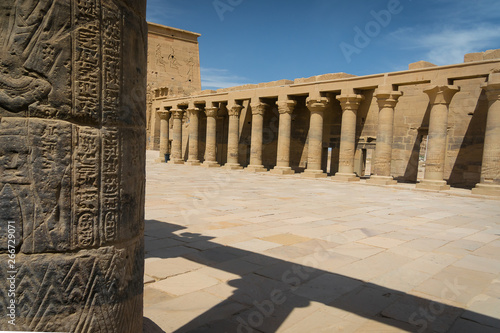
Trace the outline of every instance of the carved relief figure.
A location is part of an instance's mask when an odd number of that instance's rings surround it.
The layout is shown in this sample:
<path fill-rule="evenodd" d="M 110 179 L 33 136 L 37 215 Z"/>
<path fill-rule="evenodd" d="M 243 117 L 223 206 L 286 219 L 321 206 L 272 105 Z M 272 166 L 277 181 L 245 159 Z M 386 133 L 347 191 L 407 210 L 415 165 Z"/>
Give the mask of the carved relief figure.
<path fill-rule="evenodd" d="M 63 7 L 62 1 L 45 0 L 33 1 L 21 0 L 15 2 L 11 10 L 10 19 L 7 23 L 0 26 L 0 108 L 12 113 L 27 111 L 29 106 L 47 105 L 47 98 L 51 99 L 56 105 L 69 104 L 69 99 L 65 93 L 69 88 L 64 86 L 67 82 L 54 87 L 50 82 L 55 82 L 54 78 L 61 78 L 68 72 L 69 60 L 69 52 L 62 49 L 60 45 L 69 38 L 69 29 L 70 21 L 67 15 L 58 15 Z"/>
<path fill-rule="evenodd" d="M 170 67 L 174 69 L 178 69 L 179 68 L 177 62 L 177 60 L 175 56 L 175 51 L 173 47 L 171 47 L 171 52 L 168 57 L 168 59 L 170 63 Z"/>
<path fill-rule="evenodd" d="M 190 58 L 187 63 L 188 69 L 187 73 L 188 81 L 191 82 L 193 81 L 195 68 L 195 63 L 193 57 L 190 57 Z"/>
<path fill-rule="evenodd" d="M 155 55 L 156 61 L 156 65 L 161 68 L 164 70 L 162 71 L 166 71 L 166 63 L 162 55 L 161 48 L 160 44 L 157 44 Z"/>

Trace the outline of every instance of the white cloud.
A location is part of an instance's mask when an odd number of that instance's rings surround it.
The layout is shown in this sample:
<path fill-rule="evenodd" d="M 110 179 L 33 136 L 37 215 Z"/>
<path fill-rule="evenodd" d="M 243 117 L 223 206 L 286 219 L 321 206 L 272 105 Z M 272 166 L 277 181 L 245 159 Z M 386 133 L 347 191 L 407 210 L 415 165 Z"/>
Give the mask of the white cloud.
<path fill-rule="evenodd" d="M 150 22 L 160 24 L 167 25 L 171 24 L 172 19 L 182 16 L 183 12 L 181 9 L 171 3 L 171 1 L 161 0 L 147 0 L 147 21 Z"/>
<path fill-rule="evenodd" d="M 426 61 L 429 61 L 437 65 L 443 65 L 463 62 L 463 56 L 468 53 L 484 51 L 491 48 L 497 48 L 500 43 L 500 26 L 494 25 L 481 25 L 469 28 L 455 28 L 445 27 L 441 28 L 436 32 L 422 33 L 416 28 L 402 28 L 391 35 L 405 44 L 405 48 L 420 50 L 424 55 Z"/>
<path fill-rule="evenodd" d="M 201 67 L 201 81 L 203 89 L 214 89 L 225 88 L 247 84 L 248 84 L 248 80 L 246 78 L 231 74 L 228 70 L 224 69 L 209 68 L 205 68 Z"/>

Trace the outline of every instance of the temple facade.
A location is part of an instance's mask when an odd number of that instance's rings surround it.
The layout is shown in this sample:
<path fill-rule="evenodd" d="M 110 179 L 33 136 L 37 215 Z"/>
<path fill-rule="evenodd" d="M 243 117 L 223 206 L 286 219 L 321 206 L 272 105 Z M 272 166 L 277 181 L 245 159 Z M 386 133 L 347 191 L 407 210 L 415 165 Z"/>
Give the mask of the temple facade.
<path fill-rule="evenodd" d="M 327 74 L 304 79 L 286 80 L 194 93 L 176 97 L 161 97 L 156 100 L 156 111 L 161 123 L 160 155 L 162 160 L 166 153 L 170 163 L 244 169 L 251 172 L 269 172 L 277 174 L 301 173 L 305 177 L 324 177 L 331 176 L 331 180 L 354 181 L 364 178 L 370 183 L 385 185 L 400 182 L 417 183 L 419 189 L 447 190 L 450 186 L 470 189 L 477 194 L 500 194 L 500 60 L 498 49 L 481 53 L 467 54 L 463 64 L 436 66 L 424 61 L 410 64 L 408 70 L 359 77 L 343 73 Z"/>
<path fill-rule="evenodd" d="M 146 116 L 147 130 L 147 145 L 149 149 L 159 149 L 160 139 L 160 119 L 156 111 L 157 106 L 156 99 L 188 94 L 201 90 L 200 67 L 198 39 L 200 34 L 179 29 L 148 22 L 148 47 L 147 82 L 147 112 Z"/>

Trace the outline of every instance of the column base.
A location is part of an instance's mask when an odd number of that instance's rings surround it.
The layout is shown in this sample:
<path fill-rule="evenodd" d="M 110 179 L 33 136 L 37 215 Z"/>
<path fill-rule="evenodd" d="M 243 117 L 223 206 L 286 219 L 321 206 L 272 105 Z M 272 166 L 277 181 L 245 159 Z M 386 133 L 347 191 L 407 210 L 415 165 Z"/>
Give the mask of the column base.
<path fill-rule="evenodd" d="M 248 165 L 244 170 L 248 172 L 266 172 L 269 170 L 262 165 Z"/>
<path fill-rule="evenodd" d="M 160 163 L 168 163 L 166 162 L 170 161 L 170 154 L 164 154 L 163 157 L 160 153 L 160 157 L 156 159 L 155 158 L 155 162 Z"/>
<path fill-rule="evenodd" d="M 382 176 L 372 175 L 366 182 L 370 184 L 381 185 L 392 185 L 397 184 L 397 181 L 394 180 L 393 177 L 389 176 Z"/>
<path fill-rule="evenodd" d="M 301 177 L 306 178 L 326 178 L 327 176 L 327 174 L 321 170 L 310 170 L 306 169 L 301 175 Z"/>
<path fill-rule="evenodd" d="M 193 166 L 197 166 L 201 165 L 200 161 L 196 160 L 189 160 L 184 163 L 187 165 Z"/>
<path fill-rule="evenodd" d="M 184 164 L 185 162 L 184 160 L 180 159 L 171 159 L 166 163 L 169 164 Z"/>
<path fill-rule="evenodd" d="M 295 171 L 290 168 L 292 167 L 275 167 L 269 171 L 271 172 L 269 173 L 281 175 L 286 175 L 295 174 Z"/>
<path fill-rule="evenodd" d="M 332 180 L 336 181 L 347 182 L 351 182 L 358 181 L 361 179 L 355 175 L 357 174 L 351 173 L 341 173 L 337 172 L 332 178 Z"/>
<path fill-rule="evenodd" d="M 220 167 L 220 166 L 217 162 L 211 161 L 205 161 L 204 163 L 203 161 L 202 167 L 213 168 Z"/>
<path fill-rule="evenodd" d="M 439 191 L 444 190 L 449 190 L 451 187 L 443 180 L 428 180 L 422 179 L 417 185 L 416 183 L 416 188 L 418 189 L 435 190 Z"/>
<path fill-rule="evenodd" d="M 472 189 L 472 194 L 485 195 L 500 196 L 500 184 L 492 184 L 478 183 L 475 188 Z"/>
<path fill-rule="evenodd" d="M 241 165 L 233 163 L 227 163 L 222 167 L 225 169 L 232 170 L 236 170 L 243 169 L 243 167 Z"/>

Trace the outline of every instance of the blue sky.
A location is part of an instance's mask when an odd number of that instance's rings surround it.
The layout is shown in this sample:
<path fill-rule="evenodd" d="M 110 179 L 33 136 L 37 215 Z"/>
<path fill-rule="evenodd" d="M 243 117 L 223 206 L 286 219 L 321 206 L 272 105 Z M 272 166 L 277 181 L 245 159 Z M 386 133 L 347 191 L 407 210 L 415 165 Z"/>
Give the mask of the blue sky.
<path fill-rule="evenodd" d="M 409 63 L 424 60 L 439 65 L 462 63 L 464 53 L 477 52 L 500 47 L 500 0 L 432 0 L 353 0 L 349 1 L 327 0 L 148 0 L 147 21 L 196 32 L 202 35 L 199 39 L 201 71 L 203 89 L 214 89 L 237 85 L 313 76 L 328 73 L 344 72 L 357 75 L 366 75 L 407 69 Z"/>

